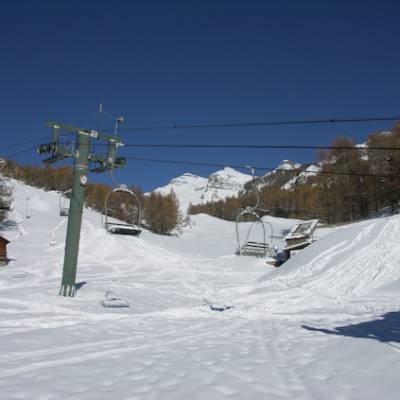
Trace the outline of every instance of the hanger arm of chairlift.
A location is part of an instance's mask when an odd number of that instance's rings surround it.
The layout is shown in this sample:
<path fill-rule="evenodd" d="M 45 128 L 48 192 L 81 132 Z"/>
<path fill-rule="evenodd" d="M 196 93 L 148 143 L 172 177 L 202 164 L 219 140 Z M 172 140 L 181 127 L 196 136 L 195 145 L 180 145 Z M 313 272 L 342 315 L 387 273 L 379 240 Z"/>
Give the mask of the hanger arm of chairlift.
<path fill-rule="evenodd" d="M 57 230 L 66 222 L 66 219 L 63 219 L 52 231 L 51 233 L 52 237 L 52 241 L 49 243 L 50 245 L 55 244 L 57 243 L 55 233 L 56 235 Z"/>

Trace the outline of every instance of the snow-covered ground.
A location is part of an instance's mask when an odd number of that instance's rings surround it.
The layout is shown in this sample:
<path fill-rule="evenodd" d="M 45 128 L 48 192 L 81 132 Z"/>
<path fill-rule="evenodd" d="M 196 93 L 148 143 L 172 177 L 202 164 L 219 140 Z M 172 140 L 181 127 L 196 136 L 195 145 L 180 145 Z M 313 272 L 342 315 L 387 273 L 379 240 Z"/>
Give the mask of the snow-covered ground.
<path fill-rule="evenodd" d="M 11 261 L 7 267 L 0 267 L 0 399 L 127 399 L 349 399 L 397 399 L 400 368 L 400 243 L 400 216 L 380 218 L 317 232 L 318 240 L 278 269 L 266 265 L 264 260 L 234 255 L 235 246 L 234 224 L 202 215 L 192 217 L 193 227 L 186 227 L 181 237 L 163 237 L 145 231 L 140 238 L 107 235 L 101 228 L 100 215 L 87 209 L 84 213 L 78 273 L 79 288 L 76 298 L 57 297 L 61 276 L 65 223 L 56 234 L 59 245 L 50 247 L 51 231 L 60 221 L 57 195 L 28 187 L 13 181 L 15 202 L 10 221 L 3 225 L 1 234 L 11 240 L 8 250 Z M 281 239 L 296 221 L 269 217 L 276 246 L 281 246 Z M 103 308 L 100 303 L 108 290 L 130 302 L 130 308 L 117 309 Z M 234 306 L 225 312 L 212 311 L 208 304 Z M 25 218 L 27 196 L 29 200 L 31 218 Z"/>

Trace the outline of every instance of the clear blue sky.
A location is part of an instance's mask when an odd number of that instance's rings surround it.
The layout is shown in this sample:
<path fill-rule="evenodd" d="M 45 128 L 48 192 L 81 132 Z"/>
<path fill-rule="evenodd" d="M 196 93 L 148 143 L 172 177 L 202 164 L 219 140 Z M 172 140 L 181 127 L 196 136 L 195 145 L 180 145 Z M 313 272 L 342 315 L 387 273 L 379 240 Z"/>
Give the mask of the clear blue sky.
<path fill-rule="evenodd" d="M 211 123 L 313 118 L 395 115 L 400 113 L 400 74 L 399 27 L 400 1 L 338 1 L 235 1 L 231 0 L 139 1 L 15 1 L 2 2 L 0 17 L 1 146 L 21 141 L 48 139 L 50 131 L 43 126 L 44 120 L 51 119 L 87 127 L 97 127 L 96 108 L 101 100 L 109 113 L 125 116 L 125 127 L 196 123 Z M 132 133 L 122 135 L 127 143 L 329 144 L 335 134 L 345 134 L 359 141 L 374 130 L 390 128 L 391 122 L 354 124 L 235 129 Z M 163 150 L 123 149 L 120 154 L 142 157 L 239 164 L 243 163 L 273 167 L 285 158 L 301 162 L 314 161 L 314 152 L 255 150 Z M 206 176 L 216 169 L 131 162 L 117 174 L 118 179 L 129 184 L 136 184 L 147 190 L 166 183 L 171 178 L 187 171 Z M 19 161 L 38 163 L 41 158 L 33 152 L 19 157 Z M 90 180 L 110 181 L 105 176 L 91 175 Z M 4 155 L 19 149 L 0 150 Z"/>

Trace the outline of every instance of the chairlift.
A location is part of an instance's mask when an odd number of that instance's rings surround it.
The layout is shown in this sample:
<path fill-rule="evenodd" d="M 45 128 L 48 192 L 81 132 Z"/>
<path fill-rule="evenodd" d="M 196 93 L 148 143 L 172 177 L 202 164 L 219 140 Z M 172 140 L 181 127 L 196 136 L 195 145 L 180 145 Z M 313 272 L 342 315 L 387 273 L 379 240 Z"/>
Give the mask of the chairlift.
<path fill-rule="evenodd" d="M 25 208 L 25 217 L 26 219 L 30 219 L 31 217 L 31 212 L 30 201 L 30 197 L 26 197 Z"/>
<path fill-rule="evenodd" d="M 121 185 L 114 189 L 107 194 L 105 199 L 104 212 L 104 227 L 108 233 L 113 234 L 139 236 L 141 232 L 140 223 L 141 225 L 141 205 L 138 196 L 132 191 L 128 189 L 126 185 Z M 137 223 L 136 224 L 124 222 L 125 223 L 118 222 L 114 222 L 110 221 L 110 210 L 109 201 L 111 196 L 116 193 L 124 193 L 128 195 L 132 198 L 137 205 L 138 211 Z"/>
<path fill-rule="evenodd" d="M 49 243 L 50 248 L 51 247 L 56 246 L 58 245 L 58 241 L 56 239 L 56 233 L 61 226 L 66 222 L 66 219 L 64 219 L 51 231 L 52 239 Z"/>
<path fill-rule="evenodd" d="M 260 212 L 267 211 L 261 209 L 259 206 L 259 188 L 256 184 L 256 202 L 255 206 L 249 206 L 244 209 L 240 210 L 236 219 L 236 233 L 237 247 L 236 254 L 246 256 L 252 256 L 261 257 L 274 256 L 275 251 L 272 245 L 273 234 L 273 230 L 272 226 L 269 222 L 263 221 Z M 245 222 L 245 217 L 253 217 L 254 221 L 250 225 L 247 231 L 247 234 L 244 240 L 241 238 L 239 226 L 241 222 Z M 252 181 L 254 185 L 255 179 L 254 172 L 254 168 L 250 166 L 245 166 L 251 170 L 253 178 Z M 270 236 L 268 241 L 266 226 L 268 227 L 270 232 Z M 258 230 L 257 239 L 253 239 L 256 230 Z"/>
<path fill-rule="evenodd" d="M 125 161 L 124 157 L 115 157 L 116 148 L 121 145 L 117 138 L 118 125 L 124 122 L 124 117 L 118 117 L 115 119 L 114 132 L 114 138 L 109 140 L 107 152 L 107 162 L 101 167 L 109 170 L 111 178 L 118 186 L 107 194 L 105 198 L 103 217 L 104 215 L 103 225 L 107 232 L 111 234 L 115 234 L 137 236 L 141 234 L 141 214 L 142 212 L 139 197 L 132 191 L 128 189 L 126 185 L 120 184 L 114 179 L 113 172 L 115 167 L 122 166 Z M 116 193 L 124 193 L 132 198 L 137 207 L 137 215 L 136 224 L 125 222 L 112 222 L 110 219 L 110 197 Z M 99 107 L 99 117 L 103 114 L 107 115 L 109 117 L 114 118 L 104 111 L 102 102 Z M 133 215 L 131 221 L 136 219 Z"/>
<path fill-rule="evenodd" d="M 59 215 L 62 216 L 68 216 L 69 214 L 69 206 L 70 200 L 71 190 L 68 190 L 60 194 L 59 201 Z"/>
<path fill-rule="evenodd" d="M 130 306 L 129 302 L 126 300 L 121 298 L 111 291 L 107 291 L 105 295 L 105 299 L 100 303 L 106 308 L 129 308 Z"/>

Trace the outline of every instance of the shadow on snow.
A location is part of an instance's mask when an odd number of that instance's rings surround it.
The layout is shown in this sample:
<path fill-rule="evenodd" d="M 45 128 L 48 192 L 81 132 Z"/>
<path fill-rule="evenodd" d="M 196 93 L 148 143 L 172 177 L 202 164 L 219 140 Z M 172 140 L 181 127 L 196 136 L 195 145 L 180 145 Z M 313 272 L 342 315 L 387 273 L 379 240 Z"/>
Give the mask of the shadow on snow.
<path fill-rule="evenodd" d="M 75 286 L 76 288 L 76 290 L 78 290 L 82 288 L 83 286 L 87 284 L 87 282 L 85 281 L 80 281 L 82 282 L 77 282 Z"/>
<path fill-rule="evenodd" d="M 371 339 L 377 340 L 385 343 L 392 342 L 400 343 L 400 311 L 386 313 L 375 320 L 364 322 L 358 324 L 342 326 L 334 328 L 333 330 L 302 325 L 302 328 L 311 331 L 321 332 L 322 333 L 356 338 Z"/>

